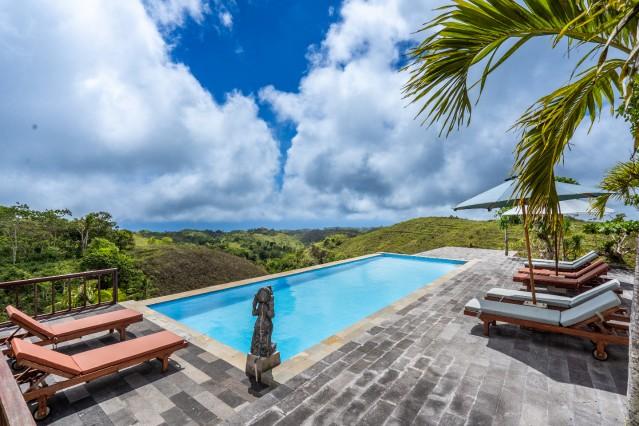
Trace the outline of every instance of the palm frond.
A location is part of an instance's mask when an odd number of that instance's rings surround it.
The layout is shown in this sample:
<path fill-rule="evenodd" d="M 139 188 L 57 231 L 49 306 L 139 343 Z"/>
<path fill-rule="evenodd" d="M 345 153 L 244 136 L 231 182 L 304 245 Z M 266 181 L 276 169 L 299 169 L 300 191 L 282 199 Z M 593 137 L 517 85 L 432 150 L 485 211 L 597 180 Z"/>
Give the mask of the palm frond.
<path fill-rule="evenodd" d="M 626 53 L 631 51 L 629 43 L 623 41 L 630 38 L 625 27 L 617 31 L 616 36 L 609 40 L 611 32 L 616 28 L 610 24 L 612 18 L 623 13 L 615 9 L 598 8 L 596 14 L 589 14 L 592 5 L 600 3 L 586 0 L 527 0 L 520 2 L 509 0 L 457 0 L 454 5 L 442 8 L 442 13 L 423 27 L 420 31 L 433 33 L 425 38 L 422 43 L 410 52 L 412 62 L 404 69 L 411 74 L 404 90 L 405 97 L 411 99 L 411 103 L 421 103 L 418 115 L 423 117 L 423 124 L 441 123 L 441 132 L 447 134 L 470 121 L 472 109 L 470 91 L 478 86 L 478 100 L 483 90 L 488 76 L 533 37 L 552 36 L 555 44 L 564 37 L 582 43 L 594 43 L 596 49 L 605 44 Z M 470 70 L 486 61 L 477 81 L 469 82 Z"/>
<path fill-rule="evenodd" d="M 626 162 L 621 162 L 615 165 L 605 176 L 600 185 L 603 189 L 611 192 L 611 194 L 598 197 L 593 204 L 593 209 L 600 217 L 604 215 L 607 202 L 611 199 L 618 199 L 628 205 L 639 206 L 639 160 L 631 160 Z"/>
<path fill-rule="evenodd" d="M 518 193 L 529 197 L 527 202 L 531 215 L 546 212 L 550 223 L 559 224 L 558 198 L 554 184 L 554 167 L 562 160 L 564 151 L 577 128 L 587 115 L 592 125 L 607 103 L 613 112 L 616 95 L 622 87 L 619 71 L 623 66 L 624 60 L 606 60 L 602 65 L 594 66 L 580 74 L 575 81 L 543 97 L 522 116 L 515 125 L 522 130 L 522 138 L 515 150 L 514 174 L 519 174 Z"/>

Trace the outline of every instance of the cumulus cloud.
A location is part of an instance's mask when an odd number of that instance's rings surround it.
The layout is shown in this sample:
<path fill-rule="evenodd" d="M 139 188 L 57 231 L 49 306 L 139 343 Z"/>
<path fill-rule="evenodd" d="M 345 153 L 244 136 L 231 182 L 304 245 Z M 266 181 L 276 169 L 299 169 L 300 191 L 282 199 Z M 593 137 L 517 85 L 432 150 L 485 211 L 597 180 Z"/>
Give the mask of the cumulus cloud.
<path fill-rule="evenodd" d="M 338 18 L 321 42 L 309 49 L 309 68 L 295 92 L 284 92 L 270 86 L 259 91 L 259 101 L 240 92 L 228 93 L 223 102 L 216 102 L 184 65 L 171 60 L 167 33 L 183 25 L 187 17 L 201 23 L 207 14 L 217 17 L 223 27 L 232 28 L 233 18 L 221 1 L 178 0 L 82 1 L 32 3 L 34 8 L 7 2 L 0 9 L 0 93 L 0 126 L 3 130 L 0 190 L 0 203 L 27 202 L 38 208 L 70 207 L 76 214 L 99 209 L 110 210 L 119 220 L 152 221 L 201 221 L 320 220 L 326 222 L 397 220 L 420 215 L 452 213 L 451 205 L 495 185 L 510 174 L 517 135 L 508 130 L 520 113 L 538 97 L 566 81 L 572 69 L 564 50 L 550 50 L 547 39 L 531 43 L 491 77 L 470 125 L 446 138 L 439 137 L 437 128 L 424 128 L 414 118 L 418 108 L 402 98 L 401 89 L 408 76 L 398 71 L 408 47 L 424 35 L 414 33 L 442 1 L 382 0 L 347 0 L 333 11 Z M 626 159 L 630 143 L 624 123 L 604 116 L 590 134 L 582 127 L 560 173 L 593 185 L 615 161 Z M 272 108 L 278 121 L 291 122 L 296 132 L 284 159 L 279 158 L 279 143 L 258 113 L 261 106 Z M 276 180 L 283 161 L 284 174 L 280 188 Z"/>
<path fill-rule="evenodd" d="M 451 207 L 464 199 L 499 183 L 510 174 L 517 134 L 508 130 L 520 113 L 537 98 L 566 80 L 571 72 L 571 61 L 566 59 L 564 50 L 551 51 L 547 39 L 534 42 L 492 76 L 484 97 L 474 112 L 471 126 L 454 133 L 446 139 L 438 137 L 438 129 L 421 127 L 415 116 L 418 108 L 402 98 L 401 90 L 408 76 L 398 70 L 407 46 L 414 44 L 421 35 L 413 32 L 429 17 L 434 16 L 435 3 L 404 0 L 346 0 L 340 11 L 340 20 L 331 26 L 322 44 L 310 51 L 311 70 L 301 81 L 298 91 L 286 93 L 269 86 L 260 92 L 261 99 L 272 107 L 280 120 L 293 122 L 297 131 L 288 152 L 281 203 L 310 217 L 371 218 L 393 220 L 423 214 L 452 214 Z M 590 134 L 579 131 L 579 151 L 573 150 L 567 158 L 575 164 L 586 160 L 597 146 L 605 146 L 609 156 L 602 156 L 588 166 L 568 169 L 569 174 L 586 181 L 596 181 L 613 160 L 620 147 L 630 145 L 622 124 L 610 120 Z"/>
<path fill-rule="evenodd" d="M 226 11 L 222 11 L 218 14 L 221 24 L 228 29 L 231 29 L 233 25 L 233 17 L 230 12 Z"/>
<path fill-rule="evenodd" d="M 210 12 L 209 4 L 200 0 L 145 0 L 145 4 L 150 15 L 154 21 L 163 26 L 172 27 L 183 25 L 185 18 L 189 17 L 193 19 L 197 22 L 202 22 L 206 14 Z"/>
<path fill-rule="evenodd" d="M 184 26 L 188 17 L 199 24 L 203 23 L 207 16 L 213 12 L 217 14 L 218 20 L 220 25 L 227 30 L 231 30 L 233 26 L 233 16 L 227 6 L 235 6 L 235 0 L 142 0 L 150 16 L 158 26 L 165 34 L 169 34 L 177 28 Z"/>
<path fill-rule="evenodd" d="M 273 195 L 275 174 L 278 169 L 278 145 L 265 122 L 259 118 L 255 100 L 238 92 L 228 94 L 223 104 L 217 103 L 184 66 L 169 59 L 167 45 L 147 9 L 138 1 L 114 2 L 110 0 L 81 2 L 47 2 L 30 9 L 17 4 L 5 4 L 0 11 L 0 42 L 5 47 L 0 54 L 3 77 L 0 82 L 3 99 L 0 105 L 0 126 L 3 130 L 0 190 L 1 202 L 25 201 L 42 208 L 67 207 L 80 214 L 88 210 L 107 209 L 121 219 L 171 220 L 187 218 L 194 220 L 228 220 L 241 214 L 258 214 L 252 210 Z"/>

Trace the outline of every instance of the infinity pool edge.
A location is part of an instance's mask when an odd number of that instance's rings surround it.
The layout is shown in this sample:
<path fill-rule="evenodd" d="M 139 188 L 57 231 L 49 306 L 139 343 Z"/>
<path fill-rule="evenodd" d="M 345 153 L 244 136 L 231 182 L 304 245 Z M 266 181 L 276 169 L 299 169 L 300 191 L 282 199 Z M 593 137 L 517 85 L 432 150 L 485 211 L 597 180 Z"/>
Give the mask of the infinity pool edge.
<path fill-rule="evenodd" d="M 152 305 L 232 288 L 329 267 L 383 255 L 415 257 L 459 263 L 459 266 L 434 280 L 425 283 L 416 290 L 370 315 L 330 336 L 317 344 L 285 361 L 273 371 L 274 380 L 279 383 L 284 383 L 349 342 L 354 340 L 371 328 L 381 323 L 451 278 L 476 264 L 479 260 L 448 259 L 425 256 L 381 252 L 304 268 L 211 286 L 195 290 L 139 301 L 123 301 L 121 305 L 141 312 L 147 319 L 165 329 L 175 332 L 215 356 L 243 371 L 245 366 L 246 354 L 187 326 L 151 308 Z"/>

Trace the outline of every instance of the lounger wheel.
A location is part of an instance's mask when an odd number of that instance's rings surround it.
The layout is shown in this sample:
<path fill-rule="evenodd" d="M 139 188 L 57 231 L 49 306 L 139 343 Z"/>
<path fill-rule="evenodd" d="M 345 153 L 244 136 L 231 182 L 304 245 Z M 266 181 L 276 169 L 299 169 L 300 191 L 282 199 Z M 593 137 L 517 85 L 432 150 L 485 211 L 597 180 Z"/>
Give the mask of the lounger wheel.
<path fill-rule="evenodd" d="M 46 418 L 50 414 L 51 410 L 51 409 L 48 405 L 45 407 L 44 414 L 40 415 L 40 411 L 37 407 L 33 414 L 33 416 L 36 421 L 40 421 Z"/>
<path fill-rule="evenodd" d="M 594 358 L 600 361 L 606 361 L 608 358 L 608 353 L 605 351 L 601 352 L 601 353 L 595 348 L 592 352 Z"/>
<path fill-rule="evenodd" d="M 26 368 L 18 364 L 16 359 L 15 359 L 11 361 L 11 368 L 15 371 L 21 371 L 25 369 Z"/>

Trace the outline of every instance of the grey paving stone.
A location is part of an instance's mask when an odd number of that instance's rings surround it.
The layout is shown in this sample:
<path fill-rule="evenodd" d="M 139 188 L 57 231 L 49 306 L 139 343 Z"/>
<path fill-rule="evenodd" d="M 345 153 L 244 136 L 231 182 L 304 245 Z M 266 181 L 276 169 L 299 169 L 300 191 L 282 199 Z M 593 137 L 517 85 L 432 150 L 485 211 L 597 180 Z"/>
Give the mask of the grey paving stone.
<path fill-rule="evenodd" d="M 228 405 L 233 408 L 237 407 L 247 401 L 232 391 L 227 389 L 216 395 L 217 397 Z"/>
<path fill-rule="evenodd" d="M 167 424 L 172 425 L 182 425 L 190 421 L 190 418 L 180 409 L 176 406 L 175 406 L 170 409 L 160 414 Z"/>
<path fill-rule="evenodd" d="M 387 387 L 391 384 L 398 378 L 400 373 L 396 370 L 392 369 L 388 369 L 380 377 L 379 376 L 378 383 Z"/>
<path fill-rule="evenodd" d="M 452 413 L 448 412 L 447 412 L 442 415 L 442 416 L 438 424 L 442 426 L 463 426 L 466 422 L 466 418 L 458 416 Z"/>
<path fill-rule="evenodd" d="M 183 413 L 200 425 L 204 425 L 209 424 L 217 420 L 217 418 L 214 414 L 192 397 L 185 392 L 180 392 L 170 398 Z"/>
<path fill-rule="evenodd" d="M 284 417 L 281 411 L 272 409 L 266 412 L 253 422 L 249 423 L 253 426 L 270 426 L 274 424 L 278 421 Z"/>
<path fill-rule="evenodd" d="M 388 419 L 395 408 L 395 405 L 385 401 L 380 401 L 369 409 L 367 413 L 363 417 L 360 423 L 362 425 L 368 425 L 372 426 L 384 424 L 384 422 Z"/>
<path fill-rule="evenodd" d="M 417 381 L 421 375 L 419 371 L 409 369 L 401 375 L 385 393 L 381 398 L 392 403 L 397 403 L 408 394 Z"/>
<path fill-rule="evenodd" d="M 283 426 L 297 426 L 301 424 L 310 417 L 314 414 L 314 410 L 306 404 L 302 404 L 279 421 L 275 424 Z"/>
<path fill-rule="evenodd" d="M 286 414 L 292 411 L 304 401 L 308 398 L 309 394 L 300 389 L 290 394 L 284 399 L 277 404 L 278 408 L 282 410 Z"/>
<path fill-rule="evenodd" d="M 400 401 L 397 405 L 397 407 L 393 415 L 399 419 L 409 424 L 415 419 L 425 401 L 425 397 L 430 393 L 435 386 L 435 384 L 422 378 L 416 384 L 407 396 Z"/>
<path fill-rule="evenodd" d="M 368 406 L 369 406 L 379 399 L 383 394 L 386 388 L 378 383 L 373 383 L 364 391 L 360 397 L 363 402 Z"/>
<path fill-rule="evenodd" d="M 348 405 L 342 413 L 339 419 L 339 424 L 350 425 L 355 424 L 359 418 L 366 410 L 368 408 L 365 403 L 359 400 L 355 400 Z"/>
<path fill-rule="evenodd" d="M 329 386 L 325 386 L 320 390 L 316 393 L 314 395 L 310 396 L 307 402 L 312 409 L 317 410 L 323 406 L 327 403 L 338 394 L 338 391 Z"/>

